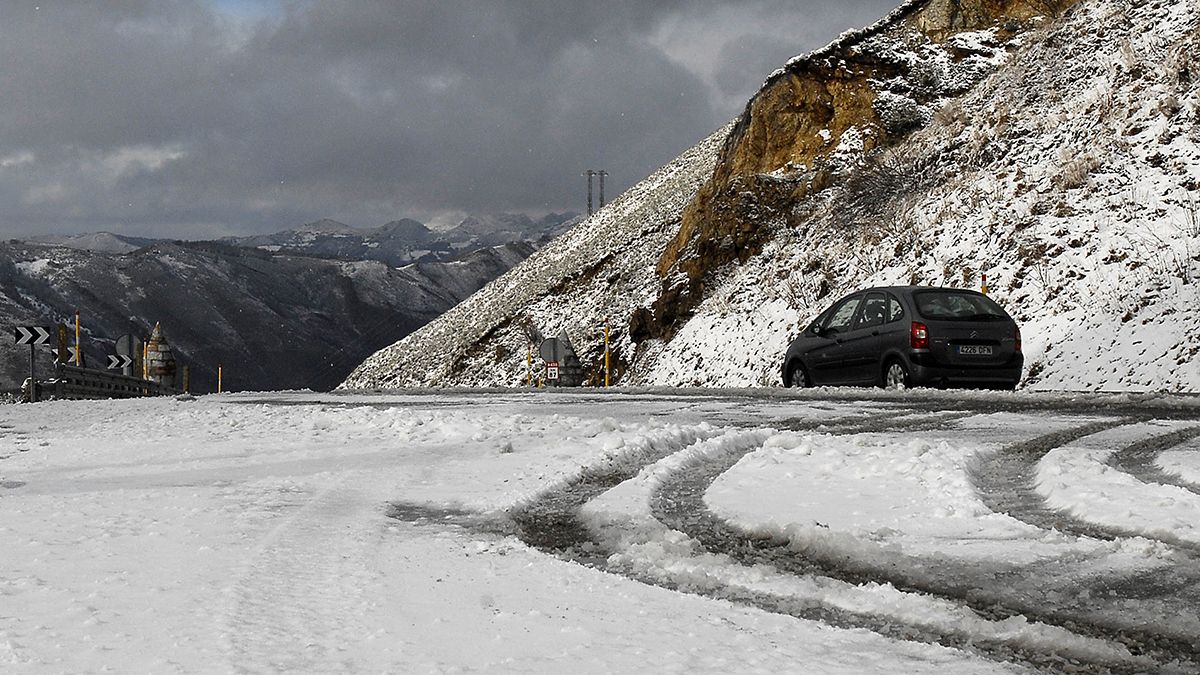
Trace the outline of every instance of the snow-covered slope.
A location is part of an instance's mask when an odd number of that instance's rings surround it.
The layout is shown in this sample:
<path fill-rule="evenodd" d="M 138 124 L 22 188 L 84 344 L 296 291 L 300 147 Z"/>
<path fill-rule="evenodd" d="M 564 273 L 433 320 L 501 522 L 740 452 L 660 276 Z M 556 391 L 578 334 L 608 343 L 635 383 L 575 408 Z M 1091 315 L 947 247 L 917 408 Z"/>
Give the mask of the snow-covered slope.
<path fill-rule="evenodd" d="M 425 384 L 519 384 L 525 379 L 527 321 L 549 335 L 565 328 L 590 369 L 600 366 L 603 317 L 610 317 L 622 383 L 729 386 L 777 384 L 780 356 L 800 327 L 839 295 L 869 285 L 912 283 L 978 287 L 986 273 L 991 294 L 1023 325 L 1029 388 L 1200 390 L 1200 167 L 1200 11 L 1193 0 L 1082 0 L 1060 17 L 999 22 L 990 28 L 930 37 L 909 25 L 941 6 L 936 2 L 909 2 L 882 25 L 847 37 L 817 54 L 836 68 L 870 67 L 902 75 L 868 82 L 870 107 L 861 121 L 835 106 L 827 125 L 784 125 L 754 101 L 717 156 L 725 129 L 445 316 L 368 360 L 345 383 L 349 387 Z M 760 146 L 759 155 L 736 157 L 736 143 L 764 130 L 795 145 L 807 144 L 820 162 L 795 163 L 792 147 Z M 691 210 L 727 218 L 727 229 L 680 231 L 685 202 Z M 756 101 L 787 80 L 775 74 Z M 713 203 L 696 204 L 704 190 L 718 195 Z"/>
<path fill-rule="evenodd" d="M 653 263 L 678 228 L 680 211 L 711 172 L 719 147 L 729 130 L 722 129 L 619 197 L 586 221 L 552 241 L 517 266 L 421 330 L 420 334 L 377 352 L 350 375 L 343 387 L 405 386 L 418 384 L 485 383 L 513 384 L 526 378 L 526 327 L 532 325 L 551 335 L 566 328 L 578 350 L 601 333 L 605 315 L 623 322 L 633 308 L 650 301 L 657 286 Z"/>
<path fill-rule="evenodd" d="M 407 219 L 392 221 L 376 228 L 360 229 L 329 219 L 325 219 L 296 228 L 263 235 L 226 237 L 220 241 L 232 245 L 288 254 L 344 260 L 375 260 L 397 267 L 418 263 L 448 262 L 477 251 L 514 243 L 520 247 L 529 244 L 535 246 L 567 229 L 580 219 L 575 213 L 549 213 L 536 220 L 525 214 L 492 214 L 467 217 L 457 226 L 447 231 L 434 232 L 418 221 Z"/>

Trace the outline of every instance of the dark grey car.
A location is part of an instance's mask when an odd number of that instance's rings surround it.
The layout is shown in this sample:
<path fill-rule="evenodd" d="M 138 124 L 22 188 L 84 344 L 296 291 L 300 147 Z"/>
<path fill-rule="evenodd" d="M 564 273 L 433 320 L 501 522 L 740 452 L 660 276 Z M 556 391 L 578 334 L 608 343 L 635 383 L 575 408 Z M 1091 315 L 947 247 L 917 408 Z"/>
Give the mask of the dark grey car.
<path fill-rule="evenodd" d="M 871 288 L 843 297 L 819 315 L 787 349 L 782 368 L 784 386 L 845 385 L 874 385 L 897 389 L 914 386 L 977 386 L 1012 389 L 1020 382 L 1023 363 L 1020 332 L 1014 320 L 995 302 L 979 292 L 964 289 L 911 286 Z"/>

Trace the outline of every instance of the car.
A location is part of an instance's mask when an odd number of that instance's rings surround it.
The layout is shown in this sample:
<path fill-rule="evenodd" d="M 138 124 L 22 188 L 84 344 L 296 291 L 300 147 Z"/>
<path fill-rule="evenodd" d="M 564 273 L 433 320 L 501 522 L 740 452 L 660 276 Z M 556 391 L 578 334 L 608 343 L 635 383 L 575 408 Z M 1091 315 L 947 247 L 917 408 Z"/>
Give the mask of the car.
<path fill-rule="evenodd" d="M 962 386 L 1013 389 L 1019 384 L 1023 365 L 1020 329 L 1012 317 L 990 297 L 969 289 L 921 286 L 867 288 L 843 297 L 822 312 L 788 347 L 782 365 L 783 385 L 790 387 L 833 385 L 881 386 L 892 390 L 920 386 Z"/>

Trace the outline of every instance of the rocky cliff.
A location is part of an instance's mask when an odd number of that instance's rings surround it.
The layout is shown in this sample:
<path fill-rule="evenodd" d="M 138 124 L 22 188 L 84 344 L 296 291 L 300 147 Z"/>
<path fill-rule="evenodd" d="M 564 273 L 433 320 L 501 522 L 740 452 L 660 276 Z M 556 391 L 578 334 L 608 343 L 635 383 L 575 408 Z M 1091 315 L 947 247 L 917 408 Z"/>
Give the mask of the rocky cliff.
<path fill-rule="evenodd" d="M 1020 37 L 1074 5 L 1077 0 L 920 0 L 906 3 L 876 25 L 844 37 L 820 51 L 794 59 L 770 77 L 749 104 L 722 147 L 713 175 L 684 210 L 680 230 L 661 256 L 656 269 L 665 280 L 644 337 L 669 338 L 704 296 L 705 275 L 733 261 L 743 261 L 759 252 L 765 242 L 764 223 L 795 217 L 790 208 L 815 193 L 840 184 L 858 167 L 857 160 L 876 150 L 891 147 L 917 129 L 927 126 L 943 103 L 971 89 L 1022 44 Z"/>

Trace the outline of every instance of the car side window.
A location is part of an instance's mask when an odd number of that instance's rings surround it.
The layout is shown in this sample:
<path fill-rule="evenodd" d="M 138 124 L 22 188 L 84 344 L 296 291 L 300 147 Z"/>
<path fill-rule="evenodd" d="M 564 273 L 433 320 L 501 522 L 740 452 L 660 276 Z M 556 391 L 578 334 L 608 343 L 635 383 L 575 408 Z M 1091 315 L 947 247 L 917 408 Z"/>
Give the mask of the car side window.
<path fill-rule="evenodd" d="M 887 302 L 883 293 L 873 292 L 868 294 L 858 309 L 855 325 L 855 330 L 880 326 L 884 324 L 887 316 Z"/>
<path fill-rule="evenodd" d="M 855 296 L 839 302 L 829 314 L 827 319 L 822 328 L 825 332 L 831 331 L 844 332 L 849 330 L 852 324 L 857 309 L 861 300 L 861 296 Z"/>
<path fill-rule="evenodd" d="M 890 323 L 902 320 L 904 317 L 904 309 L 898 298 L 888 293 L 888 317 L 887 322 Z"/>

